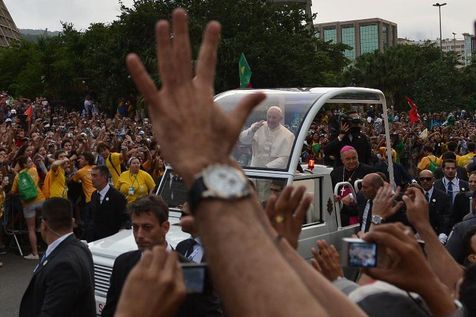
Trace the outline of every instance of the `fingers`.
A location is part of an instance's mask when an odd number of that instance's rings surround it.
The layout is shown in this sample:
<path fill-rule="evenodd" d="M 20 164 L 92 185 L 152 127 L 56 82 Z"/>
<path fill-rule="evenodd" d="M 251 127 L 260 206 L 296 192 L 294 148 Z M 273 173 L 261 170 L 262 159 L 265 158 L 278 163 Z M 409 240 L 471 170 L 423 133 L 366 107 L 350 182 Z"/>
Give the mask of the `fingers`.
<path fill-rule="evenodd" d="M 156 28 L 156 50 L 158 67 L 161 83 L 162 81 L 162 86 L 173 86 L 175 81 L 174 66 L 170 61 L 173 60 L 172 56 L 173 56 L 171 39 L 170 38 L 170 26 L 168 21 L 162 20 L 157 23 Z"/>
<path fill-rule="evenodd" d="M 248 95 L 242 99 L 235 109 L 229 114 L 230 122 L 232 126 L 232 131 L 233 135 L 230 135 L 233 139 L 231 143 L 233 147 L 245 122 L 251 111 L 261 102 L 267 97 L 264 93 L 254 93 L 249 95 Z"/>
<path fill-rule="evenodd" d="M 266 203 L 266 208 L 265 210 L 268 217 L 272 224 L 275 214 L 275 206 L 277 198 L 275 195 L 271 195 L 268 199 Z"/>
<path fill-rule="evenodd" d="M 311 264 L 317 271 L 322 273 L 322 270 L 317 261 L 318 260 L 312 259 L 311 260 Z"/>
<path fill-rule="evenodd" d="M 396 251 L 400 254 L 404 254 L 408 252 L 408 243 L 413 244 L 417 243 L 415 237 L 411 238 L 406 232 L 410 230 L 401 224 L 381 224 L 383 225 L 376 226 L 374 230 L 364 235 L 363 239 L 367 241 L 374 242 L 381 245 L 388 247 Z"/>
<path fill-rule="evenodd" d="M 151 110 L 160 112 L 160 106 L 159 108 L 157 89 L 155 85 L 139 58 L 136 54 L 129 54 L 126 59 L 126 64 L 129 71 L 136 86 L 141 94 L 143 95 L 146 102 L 151 108 Z"/>
<path fill-rule="evenodd" d="M 213 88 L 215 75 L 217 55 L 217 49 L 220 37 L 220 33 L 221 27 L 218 22 L 209 22 L 204 32 L 203 37 L 202 45 L 200 49 L 199 56 L 197 61 L 196 72 L 196 76 L 200 83 L 203 83 L 206 88 L 208 86 Z"/>
<path fill-rule="evenodd" d="M 313 200 L 313 197 L 310 195 L 305 195 L 301 200 L 301 201 L 297 209 L 294 214 L 295 217 L 297 222 L 299 223 L 303 223 L 307 212 Z"/>
<path fill-rule="evenodd" d="M 289 200 L 288 204 L 292 210 L 293 211 L 295 210 L 301 201 L 305 192 L 306 188 L 303 186 L 298 186 L 294 191 L 293 189 L 292 194 Z"/>
<path fill-rule="evenodd" d="M 294 189 L 294 187 L 290 186 L 286 186 L 282 191 L 278 198 L 275 206 L 278 210 L 286 212 L 288 211 L 287 204 L 290 201 L 292 193 L 293 193 Z"/>
<path fill-rule="evenodd" d="M 174 65 L 177 82 L 185 82 L 192 79 L 192 58 L 188 27 L 188 19 L 186 11 L 180 8 L 179 9 L 175 9 L 172 15 L 173 25 L 173 31 L 174 35 L 172 49 L 174 57 L 172 60 Z"/>

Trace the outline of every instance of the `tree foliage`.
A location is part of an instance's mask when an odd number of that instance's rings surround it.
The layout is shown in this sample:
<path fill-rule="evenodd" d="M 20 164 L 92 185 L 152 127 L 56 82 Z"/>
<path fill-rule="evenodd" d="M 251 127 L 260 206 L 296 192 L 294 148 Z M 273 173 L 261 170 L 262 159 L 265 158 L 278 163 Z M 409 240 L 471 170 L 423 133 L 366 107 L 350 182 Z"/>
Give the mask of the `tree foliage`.
<path fill-rule="evenodd" d="M 476 107 L 473 90 L 476 86 L 474 66 L 463 68 L 459 67 L 456 56 L 452 53 L 442 54 L 439 48 L 430 44 L 421 46 L 405 45 L 399 45 L 388 49 L 383 53 L 377 51 L 373 53 L 365 54 L 358 59 L 354 65 L 345 70 L 343 77 L 344 84 L 370 87 L 380 89 L 384 92 L 388 99 L 389 104 L 401 110 L 409 109 L 404 98 L 410 96 L 423 111 L 439 111 L 457 108 Z M 469 97 L 472 92 L 473 98 Z"/>
<path fill-rule="evenodd" d="M 86 93 L 92 93 L 103 107 L 114 111 L 118 98 L 133 96 L 137 93 L 125 67 L 124 60 L 129 51 L 138 53 L 159 85 L 160 81 L 156 74 L 156 67 L 154 26 L 158 19 L 169 19 L 174 8 L 183 7 L 188 11 L 193 54 L 197 55 L 205 23 L 212 19 L 220 21 L 224 27 L 218 54 L 216 88 L 217 92 L 239 87 L 238 60 L 241 53 L 245 53 L 253 72 L 252 83 L 254 87 L 282 87 L 336 85 L 338 76 L 348 61 L 343 55 L 344 46 L 320 42 L 305 23 L 306 17 L 302 7 L 294 5 L 271 5 L 263 0 L 206 0 L 202 1 L 184 0 L 135 0 L 131 7 L 122 6 L 119 18 L 110 24 L 91 24 L 85 32 L 76 31 L 73 25 L 64 23 L 62 33 L 55 37 L 44 37 L 35 42 L 22 41 L 12 48 L 0 50 L 0 89 L 4 89 L 17 96 L 33 97 L 43 95 L 56 100 L 62 100 L 69 104 L 79 104 Z"/>

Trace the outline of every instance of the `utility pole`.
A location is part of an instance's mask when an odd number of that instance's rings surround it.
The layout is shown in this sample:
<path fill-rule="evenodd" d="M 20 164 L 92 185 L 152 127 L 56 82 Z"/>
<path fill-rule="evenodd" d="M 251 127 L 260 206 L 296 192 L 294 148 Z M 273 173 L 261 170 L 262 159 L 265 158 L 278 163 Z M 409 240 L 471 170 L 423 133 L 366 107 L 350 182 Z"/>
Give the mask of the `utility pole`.
<path fill-rule="evenodd" d="M 456 52 L 456 34 L 458 33 L 452 32 L 453 36 L 453 51 Z"/>
<path fill-rule="evenodd" d="M 442 34 L 441 17 L 441 7 L 447 5 L 447 3 L 437 3 L 433 4 L 434 7 L 438 7 L 439 11 L 439 24 L 440 42 L 440 49 L 442 52 Z"/>

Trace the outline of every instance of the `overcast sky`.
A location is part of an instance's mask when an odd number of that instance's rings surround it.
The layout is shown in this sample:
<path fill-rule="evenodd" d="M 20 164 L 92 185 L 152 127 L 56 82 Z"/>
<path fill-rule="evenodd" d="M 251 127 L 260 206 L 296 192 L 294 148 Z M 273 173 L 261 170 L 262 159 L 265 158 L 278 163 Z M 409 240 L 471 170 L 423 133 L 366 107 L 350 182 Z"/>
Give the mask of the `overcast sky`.
<path fill-rule="evenodd" d="M 431 6 L 437 0 L 313 0 L 312 11 L 319 13 L 316 22 L 326 22 L 378 17 L 389 20 L 398 24 L 398 36 L 416 40 L 435 39 L 439 36 L 438 21 L 438 8 Z M 52 31 L 61 29 L 60 21 L 71 22 L 79 29 L 86 29 L 91 22 L 110 22 L 115 19 L 119 13 L 119 7 L 118 0 L 4 0 L 18 28 L 45 29 Z M 476 0 L 446 0 L 448 5 L 442 8 L 442 16 L 443 38 L 453 38 L 452 32 L 457 33 L 457 38 L 462 38 L 462 33 L 474 33 L 473 22 L 476 18 Z M 130 5 L 133 0 L 123 0 L 124 5 Z"/>

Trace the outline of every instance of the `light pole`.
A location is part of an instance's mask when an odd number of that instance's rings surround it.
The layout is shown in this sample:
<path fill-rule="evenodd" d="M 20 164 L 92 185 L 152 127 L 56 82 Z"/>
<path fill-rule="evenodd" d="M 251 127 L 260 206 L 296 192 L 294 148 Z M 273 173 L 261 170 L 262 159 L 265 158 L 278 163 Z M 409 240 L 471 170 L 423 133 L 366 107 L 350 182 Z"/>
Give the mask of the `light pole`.
<path fill-rule="evenodd" d="M 441 17 L 441 7 L 447 5 L 447 3 L 437 3 L 433 4 L 434 7 L 438 7 L 439 11 L 439 22 L 440 40 L 440 49 L 442 52 L 442 34 Z"/>

